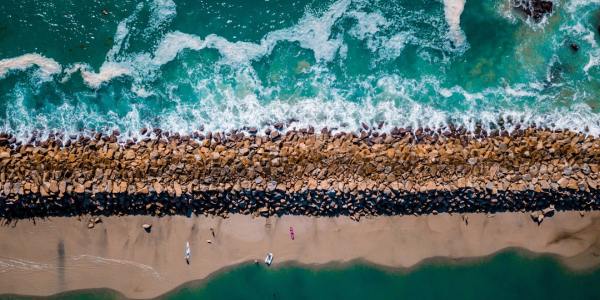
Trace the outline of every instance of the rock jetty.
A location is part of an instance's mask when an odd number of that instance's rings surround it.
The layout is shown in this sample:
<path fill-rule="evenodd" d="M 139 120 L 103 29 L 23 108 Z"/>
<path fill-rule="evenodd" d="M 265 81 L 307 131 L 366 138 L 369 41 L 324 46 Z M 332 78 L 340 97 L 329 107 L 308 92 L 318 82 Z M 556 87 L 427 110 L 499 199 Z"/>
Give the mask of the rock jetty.
<path fill-rule="evenodd" d="M 52 134 L 46 139 L 21 143 L 8 134 L 0 134 L 0 217 L 9 219 L 51 216 L 144 214 L 149 215 L 198 214 L 226 216 L 232 213 L 268 216 L 286 214 L 320 216 L 348 215 L 356 219 L 373 215 L 422 214 L 457 212 L 541 211 L 550 207 L 557 210 L 592 210 L 600 208 L 600 138 L 570 131 L 554 131 L 538 128 L 518 128 L 511 132 L 500 130 L 488 132 L 479 128 L 472 132 L 450 126 L 448 130 L 410 129 L 395 128 L 388 132 L 379 132 L 365 124 L 360 132 L 336 133 L 326 129 L 317 132 L 312 128 L 287 130 L 281 125 L 260 133 L 253 128 L 228 132 L 196 132 L 189 136 L 170 134 L 159 129 L 143 129 L 140 139 L 118 142 L 118 131 L 110 135 L 96 134 L 89 137 Z"/>

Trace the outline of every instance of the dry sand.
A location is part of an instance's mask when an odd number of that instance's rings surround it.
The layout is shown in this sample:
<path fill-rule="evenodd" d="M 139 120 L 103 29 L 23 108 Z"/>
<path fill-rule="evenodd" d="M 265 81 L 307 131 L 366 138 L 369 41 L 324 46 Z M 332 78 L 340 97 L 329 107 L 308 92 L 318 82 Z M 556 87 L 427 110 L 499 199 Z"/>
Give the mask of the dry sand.
<path fill-rule="evenodd" d="M 24 221 L 0 227 L 0 294 L 48 295 L 74 289 L 107 288 L 116 290 L 131 298 L 149 298 L 163 294 L 188 281 L 203 279 L 222 268 L 258 259 L 262 261 L 267 251 L 275 254 L 274 265 L 291 261 L 313 265 L 336 262 L 341 263 L 359 259 L 382 266 L 408 268 L 428 258 L 445 257 L 455 259 L 485 256 L 506 248 L 515 247 L 538 253 L 554 254 L 566 265 L 575 269 L 591 268 L 600 264 L 600 212 L 587 213 L 582 218 L 578 212 L 562 212 L 546 220 L 539 226 L 531 221 L 528 214 L 508 213 L 489 215 L 482 214 L 379 217 L 354 222 L 347 218 L 316 218 L 296 216 L 269 219 L 235 215 L 227 219 L 207 217 L 171 217 L 155 218 L 143 216 L 107 217 L 93 229 L 87 229 L 87 219 L 81 221 L 76 218 L 53 218 L 48 220 Z M 190 242 L 192 254 L 190 265 L 185 264 L 184 247 L 186 241 Z M 142 223 L 152 223 L 152 230 L 149 234 L 142 229 Z M 289 226 L 295 227 L 296 239 L 292 241 L 289 236 Z M 210 228 L 214 228 L 216 237 L 212 237 Z M 462 217 L 468 218 L 468 226 Z"/>

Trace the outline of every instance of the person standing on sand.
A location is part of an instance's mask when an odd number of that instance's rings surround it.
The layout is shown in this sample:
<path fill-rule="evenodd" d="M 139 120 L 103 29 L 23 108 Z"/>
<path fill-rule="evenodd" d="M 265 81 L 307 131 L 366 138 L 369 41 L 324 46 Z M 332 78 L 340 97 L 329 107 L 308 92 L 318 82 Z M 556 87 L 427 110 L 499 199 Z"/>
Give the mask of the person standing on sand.
<path fill-rule="evenodd" d="M 186 244 L 185 253 L 185 257 L 184 255 L 187 264 L 189 265 L 190 263 L 191 252 L 189 244 L 189 241 L 187 241 Z"/>

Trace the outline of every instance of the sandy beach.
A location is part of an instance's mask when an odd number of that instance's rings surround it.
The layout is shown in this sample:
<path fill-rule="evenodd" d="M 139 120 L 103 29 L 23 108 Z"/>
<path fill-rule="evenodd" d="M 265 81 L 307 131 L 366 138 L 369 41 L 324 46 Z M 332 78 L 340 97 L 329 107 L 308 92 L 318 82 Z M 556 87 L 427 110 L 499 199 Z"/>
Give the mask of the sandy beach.
<path fill-rule="evenodd" d="M 76 289 L 107 288 L 116 290 L 130 298 L 152 298 L 168 292 L 189 281 L 200 280 L 224 268 L 258 259 L 261 263 L 267 251 L 275 254 L 274 267 L 286 261 L 315 266 L 331 263 L 341 263 L 357 260 L 392 268 L 410 268 L 426 259 L 437 258 L 461 259 L 485 256 L 507 248 L 517 248 L 536 253 L 553 254 L 568 267 L 577 270 L 592 268 L 600 264 L 600 212 L 589 212 L 582 216 L 577 212 L 559 212 L 553 218 L 548 218 L 539 226 L 531 220 L 529 214 L 516 213 L 451 215 L 447 214 L 423 216 L 381 217 L 370 218 L 355 222 L 347 218 L 318 218 L 287 216 L 269 219 L 238 215 L 225 219 L 214 217 L 171 217 L 155 218 L 143 216 L 106 217 L 92 229 L 87 229 L 88 219 L 66 218 L 55 218 L 33 222 L 24 220 L 0 227 L 0 290 L 0 294 L 48 295 Z M 184 259 L 184 246 L 187 240 L 191 245 L 192 256 L 188 266 Z M 152 224 L 152 230 L 148 233 L 141 228 L 144 223 Z M 291 240 L 289 234 L 290 225 L 295 229 L 295 240 Z"/>

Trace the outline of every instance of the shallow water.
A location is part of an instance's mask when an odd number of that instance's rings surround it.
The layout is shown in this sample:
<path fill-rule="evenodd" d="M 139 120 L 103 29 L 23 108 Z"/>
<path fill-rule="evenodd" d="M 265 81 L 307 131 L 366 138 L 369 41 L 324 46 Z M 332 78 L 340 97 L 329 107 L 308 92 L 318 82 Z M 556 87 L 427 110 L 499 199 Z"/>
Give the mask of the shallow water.
<path fill-rule="evenodd" d="M 546 257 L 530 258 L 514 252 L 505 252 L 486 259 L 447 263 L 427 263 L 408 271 L 388 271 L 359 263 L 340 267 L 309 268 L 292 266 L 276 266 L 268 268 L 263 265 L 246 265 L 218 274 L 201 284 L 191 284 L 159 298 L 172 300 L 195 299 L 388 299 L 574 299 L 600 299 L 600 270 L 573 273 L 560 266 L 554 258 Z M 108 291 L 98 290 L 63 294 L 50 299 L 97 300 L 120 298 L 119 296 Z M 25 299 L 25 297 L 16 297 L 10 299 Z"/>
<path fill-rule="evenodd" d="M 447 264 L 437 263 L 423 265 L 405 273 L 386 271 L 362 264 L 330 269 L 310 269 L 294 267 L 284 267 L 271 270 L 251 265 L 242 267 L 217 276 L 199 288 L 185 288 L 164 298 L 171 299 L 600 299 L 600 287 L 596 284 L 600 278 L 600 271 L 576 275 L 565 270 L 550 258 L 526 258 L 514 253 L 504 253 L 482 261 Z"/>
<path fill-rule="evenodd" d="M 223 130 L 248 126 L 261 127 L 276 121 L 298 120 L 292 126 L 334 127 L 340 130 L 356 130 L 362 121 L 370 125 L 385 122 L 386 126 L 439 127 L 451 122 L 473 128 L 477 122 L 493 128 L 500 117 L 523 123 L 582 131 L 600 134 L 600 37 L 596 29 L 600 22 L 600 1 L 565 0 L 556 2 L 554 13 L 537 25 L 510 9 L 504 0 L 467 1 L 461 11 L 462 0 L 379 0 L 295 1 L 279 0 L 225 1 L 203 0 L 96 0 L 82 6 L 80 1 L 4 0 L 0 4 L 0 129 L 26 137 L 34 130 L 44 134 L 54 130 L 70 132 L 120 129 L 126 136 L 135 134 L 143 127 L 156 127 L 188 134 L 203 127 L 208 130 Z M 569 46 L 572 42 L 580 47 L 576 53 Z"/>

